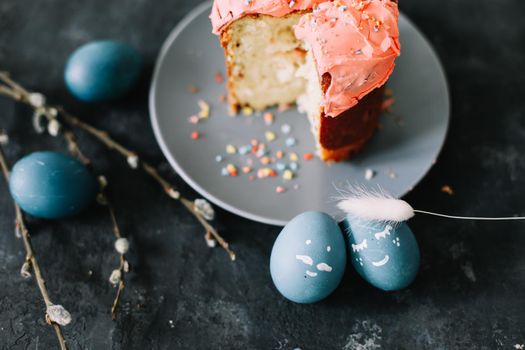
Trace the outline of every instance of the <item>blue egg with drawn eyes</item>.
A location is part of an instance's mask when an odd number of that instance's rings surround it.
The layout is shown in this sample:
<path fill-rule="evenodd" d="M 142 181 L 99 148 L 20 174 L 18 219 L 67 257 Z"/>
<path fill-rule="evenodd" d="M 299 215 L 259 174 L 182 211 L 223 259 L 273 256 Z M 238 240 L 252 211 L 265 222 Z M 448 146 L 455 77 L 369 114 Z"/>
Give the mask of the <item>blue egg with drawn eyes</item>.
<path fill-rule="evenodd" d="M 88 102 L 95 102 L 111 100 L 122 96 L 130 90 L 138 80 L 142 66 L 142 57 L 135 49 L 121 42 L 110 40 L 96 41 L 88 43 L 75 50 L 68 60 L 65 69 L 64 78 L 67 86 L 71 93 L 79 99 Z"/>
<path fill-rule="evenodd" d="M 364 279 L 377 288 L 387 291 L 393 291 L 402 289 L 408 286 L 415 278 L 419 269 L 420 261 L 420 254 L 418 245 L 414 235 L 406 223 L 392 223 L 376 221 L 369 221 L 348 217 L 340 225 L 347 239 L 347 244 L 352 263 L 356 270 Z"/>
<path fill-rule="evenodd" d="M 98 184 L 92 173 L 79 161 L 75 158 L 54 152 L 34 152 L 19 160 L 13 167 L 10 178 L 10 192 L 15 202 L 26 212 L 36 217 L 52 219 L 62 218 L 75 214 L 89 206 L 94 200 L 98 191 Z"/>
<path fill-rule="evenodd" d="M 274 243 L 270 260 L 270 270 L 272 279 L 279 292 L 288 299 L 297 303 L 312 303 L 322 300 L 333 292 L 339 284 L 344 274 L 346 263 L 346 248 L 343 235 L 336 221 L 330 216 L 324 213 L 311 211 L 300 214 L 290 221 L 283 229 Z"/>

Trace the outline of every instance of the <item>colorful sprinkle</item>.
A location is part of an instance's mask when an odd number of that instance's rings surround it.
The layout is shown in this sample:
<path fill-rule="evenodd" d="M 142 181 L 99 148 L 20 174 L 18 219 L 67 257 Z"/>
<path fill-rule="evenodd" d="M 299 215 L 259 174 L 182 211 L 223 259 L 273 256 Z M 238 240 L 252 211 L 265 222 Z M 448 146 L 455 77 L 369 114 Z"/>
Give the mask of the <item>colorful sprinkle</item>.
<path fill-rule="evenodd" d="M 279 159 L 282 159 L 284 156 L 284 152 L 282 150 L 278 150 L 276 153 L 276 157 Z"/>
<path fill-rule="evenodd" d="M 291 161 L 295 162 L 299 160 L 299 158 L 297 154 L 298 153 L 293 152 L 291 153 L 290 153 L 289 157 Z"/>
<path fill-rule="evenodd" d="M 286 192 L 286 188 L 282 186 L 277 186 L 275 190 L 278 193 L 282 193 Z"/>
<path fill-rule="evenodd" d="M 215 157 L 215 161 L 219 163 L 223 161 L 223 157 L 222 155 L 218 155 Z"/>
<path fill-rule="evenodd" d="M 278 110 L 279 112 L 283 112 L 291 108 L 291 104 L 285 103 L 281 103 L 280 105 L 279 103 Z"/>
<path fill-rule="evenodd" d="M 314 155 L 312 153 L 308 152 L 309 153 L 306 153 L 303 155 L 303 159 L 308 161 L 313 159 Z"/>
<path fill-rule="evenodd" d="M 248 154 L 251 150 L 251 146 L 249 145 L 246 145 L 239 147 L 239 154 L 244 155 Z"/>
<path fill-rule="evenodd" d="M 228 171 L 225 167 L 221 169 L 221 175 L 224 176 L 229 176 L 229 175 Z"/>
<path fill-rule="evenodd" d="M 242 113 L 246 116 L 251 116 L 254 112 L 253 108 L 252 108 L 248 106 L 242 108 Z"/>
<path fill-rule="evenodd" d="M 200 119 L 199 118 L 197 115 L 193 115 L 188 118 L 188 122 L 191 124 L 198 124 Z"/>
<path fill-rule="evenodd" d="M 224 77 L 221 72 L 216 72 L 214 78 L 216 83 L 218 84 L 222 84 L 224 81 Z"/>
<path fill-rule="evenodd" d="M 268 153 L 264 144 L 259 144 L 259 146 L 257 148 L 256 153 L 255 153 L 258 158 L 265 156 Z"/>
<path fill-rule="evenodd" d="M 277 171 L 281 172 L 285 170 L 286 168 L 286 164 L 282 163 L 276 163 L 275 166 L 277 170 Z"/>
<path fill-rule="evenodd" d="M 229 143 L 226 147 L 226 152 L 229 154 L 233 154 L 237 153 L 237 151 L 236 147 L 230 144 Z"/>
<path fill-rule="evenodd" d="M 199 100 L 198 103 L 200 110 L 198 114 L 199 117 L 202 118 L 208 118 L 210 114 L 210 105 L 206 102 L 203 100 Z"/>
<path fill-rule="evenodd" d="M 190 93 L 195 94 L 199 92 L 200 90 L 197 86 L 193 85 L 190 85 L 188 89 L 189 89 Z"/>
<path fill-rule="evenodd" d="M 274 115 L 272 113 L 268 112 L 266 112 L 265 114 L 264 112 L 263 118 L 266 125 L 271 125 L 273 123 L 274 119 Z"/>
<path fill-rule="evenodd" d="M 275 133 L 271 131 L 269 131 L 265 132 L 265 134 L 266 140 L 270 142 L 276 139 L 276 135 Z"/>
<path fill-rule="evenodd" d="M 200 133 L 197 131 L 193 131 L 191 134 L 191 138 L 195 140 L 199 138 L 200 137 Z"/>
<path fill-rule="evenodd" d="M 250 173 L 252 170 L 253 169 L 249 166 L 243 166 L 242 168 L 242 172 L 246 174 Z"/>
<path fill-rule="evenodd" d="M 261 164 L 266 165 L 268 165 L 271 161 L 269 157 L 265 156 L 261 157 L 260 160 Z"/>
<path fill-rule="evenodd" d="M 374 170 L 370 169 L 366 169 L 365 174 L 365 179 L 368 181 L 372 179 L 375 175 L 376 174 Z"/>
<path fill-rule="evenodd" d="M 288 137 L 290 138 L 287 138 L 285 142 L 286 146 L 291 147 L 295 146 L 297 142 L 298 141 L 294 138 L 292 137 Z"/>
<path fill-rule="evenodd" d="M 288 124 L 283 124 L 281 127 L 281 132 L 284 134 L 289 134 L 291 131 L 291 126 Z"/>
<path fill-rule="evenodd" d="M 259 168 L 257 172 L 257 177 L 259 178 L 274 177 L 278 174 L 273 169 L 269 168 Z"/>
<path fill-rule="evenodd" d="M 293 171 L 297 171 L 299 168 L 299 166 L 297 162 L 292 162 L 289 164 L 289 168 Z"/>
<path fill-rule="evenodd" d="M 452 188 L 448 185 L 443 185 L 441 188 L 441 190 L 442 192 L 447 194 L 450 195 L 454 195 L 454 192 Z"/>
<path fill-rule="evenodd" d="M 290 170 L 285 170 L 283 174 L 283 179 L 286 180 L 292 180 L 294 176 L 294 173 Z"/>
<path fill-rule="evenodd" d="M 238 175 L 238 171 L 235 165 L 234 165 L 230 163 L 230 164 L 227 165 L 226 170 L 227 170 L 229 175 L 233 177 L 236 177 Z"/>

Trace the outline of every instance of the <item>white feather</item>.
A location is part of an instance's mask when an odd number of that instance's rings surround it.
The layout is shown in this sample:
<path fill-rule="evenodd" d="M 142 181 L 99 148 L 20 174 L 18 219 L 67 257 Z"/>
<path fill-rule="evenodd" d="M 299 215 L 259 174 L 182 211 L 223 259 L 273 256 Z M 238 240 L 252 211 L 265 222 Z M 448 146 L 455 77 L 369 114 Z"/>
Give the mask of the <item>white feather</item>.
<path fill-rule="evenodd" d="M 364 189 L 355 187 L 351 187 L 346 192 L 343 199 L 337 203 L 338 207 L 348 215 L 367 220 L 371 220 L 397 222 L 401 222 L 406 221 L 414 216 L 414 209 L 405 201 L 394 198 L 383 191 L 378 192 L 368 191 Z"/>

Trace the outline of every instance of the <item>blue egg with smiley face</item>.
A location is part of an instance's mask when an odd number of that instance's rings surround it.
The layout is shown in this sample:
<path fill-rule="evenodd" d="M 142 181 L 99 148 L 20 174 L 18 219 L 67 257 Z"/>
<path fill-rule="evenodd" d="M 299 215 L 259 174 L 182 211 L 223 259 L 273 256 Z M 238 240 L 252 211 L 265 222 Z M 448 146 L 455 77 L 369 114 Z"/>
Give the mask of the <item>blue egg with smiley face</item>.
<path fill-rule="evenodd" d="M 339 284 L 344 274 L 346 263 L 346 248 L 343 235 L 336 221 L 330 216 L 324 213 L 311 211 L 300 214 L 293 219 L 286 225 L 277 238 L 273 247 L 270 260 L 270 270 L 272 279 L 279 292 L 288 299 L 297 303 L 312 303 L 322 300 L 333 292 Z"/>
<path fill-rule="evenodd" d="M 407 287 L 415 278 L 419 269 L 420 255 L 418 244 L 413 233 L 405 222 L 393 223 L 378 221 L 370 221 L 351 217 L 347 217 L 340 225 L 347 239 L 347 244 L 352 263 L 357 271 L 364 279 L 377 288 L 387 291 L 395 291 Z"/>

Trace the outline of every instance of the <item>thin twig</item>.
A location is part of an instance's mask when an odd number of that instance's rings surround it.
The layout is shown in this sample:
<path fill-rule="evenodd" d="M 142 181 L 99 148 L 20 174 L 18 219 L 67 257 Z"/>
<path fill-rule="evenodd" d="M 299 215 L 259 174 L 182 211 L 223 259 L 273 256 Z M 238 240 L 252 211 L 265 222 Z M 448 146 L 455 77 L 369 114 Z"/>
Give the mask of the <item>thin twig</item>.
<path fill-rule="evenodd" d="M 208 234 L 209 232 L 219 244 L 228 254 L 231 260 L 236 260 L 236 255 L 229 247 L 229 245 L 223 237 L 203 218 L 201 214 L 194 210 L 193 206 L 193 202 L 181 196 L 180 194 L 170 182 L 160 175 L 158 171 L 150 164 L 140 159 L 140 164 L 144 172 L 149 175 L 160 184 L 164 191 L 170 198 L 181 201 L 184 205 L 197 219 L 205 229 Z M 111 138 L 108 133 L 93 126 L 81 120 L 67 112 L 63 108 L 59 107 L 58 109 L 64 120 L 72 126 L 78 127 L 90 134 L 109 148 L 116 151 L 120 154 L 128 159 L 131 157 L 138 157 L 136 152 L 130 150 L 125 147 Z"/>
<path fill-rule="evenodd" d="M 184 205 L 199 221 L 206 231 L 206 237 L 211 235 L 228 254 L 231 260 L 235 260 L 236 256 L 234 252 L 229 248 L 229 244 L 224 239 L 193 206 L 192 202 L 181 196 L 180 194 L 171 183 L 161 176 L 153 166 L 139 158 L 137 153 L 125 147 L 110 137 L 106 131 L 99 129 L 81 120 L 67 111 L 61 106 L 51 107 L 46 105 L 48 113 L 53 109 L 57 111 L 65 122 L 70 126 L 79 128 L 85 131 L 94 137 L 108 148 L 113 150 L 125 157 L 129 165 L 133 168 L 138 168 L 140 163 L 141 169 L 160 184 L 164 191 L 170 198 L 181 201 Z M 31 95 L 28 91 L 12 80 L 6 72 L 0 72 L 0 80 L 12 88 L 9 92 L 4 94 L 17 100 L 25 103 L 31 105 L 36 108 L 30 99 Z M 44 115 L 49 118 L 50 116 L 46 114 Z"/>
<path fill-rule="evenodd" d="M 119 264 L 118 271 L 120 271 L 120 277 L 118 283 L 118 289 L 111 308 L 111 316 L 114 321 L 117 317 L 117 312 L 121 296 L 125 287 L 124 279 L 124 275 L 129 268 L 129 264 L 126 259 L 124 254 L 118 252 L 119 256 Z M 111 222 L 112 231 L 116 239 L 122 238 L 121 231 L 116 218 L 115 210 L 106 193 L 105 189 L 107 185 L 105 178 L 104 179 L 104 183 L 100 183 L 100 193 L 99 195 L 102 199 L 101 204 L 107 207 Z M 74 133 L 66 128 L 62 130 L 62 134 L 68 145 L 68 149 L 72 155 L 78 158 L 84 164 L 91 167 L 92 163 L 90 159 L 82 152 L 76 140 Z"/>
<path fill-rule="evenodd" d="M 33 248 L 30 235 L 25 223 L 21 209 L 16 203 L 14 203 L 16 219 L 16 225 L 22 237 L 26 254 L 26 262 L 28 262 L 33 270 L 37 284 L 47 309 L 48 308 L 53 305 L 50 299 L 48 291 L 46 287 L 44 279 Z M 66 342 L 62 333 L 61 326 L 46 317 L 50 325 L 52 325 L 55 331 L 61 350 L 67 350 Z M 10 172 L 2 146 L 0 144 L 0 167 L 7 183 L 9 184 Z"/>
<path fill-rule="evenodd" d="M 118 287 L 117 292 L 112 305 L 111 312 L 112 319 L 115 320 L 117 317 L 117 312 L 119 304 L 120 299 L 125 286 L 124 278 L 124 274 L 128 272 L 129 264 L 126 259 L 124 252 L 119 252 L 119 265 L 118 269 L 120 272 L 121 277 L 118 282 Z M 122 238 L 121 232 L 117 221 L 114 209 L 111 203 L 108 201 L 107 205 L 111 220 L 112 224 L 112 230 L 116 239 Z"/>

